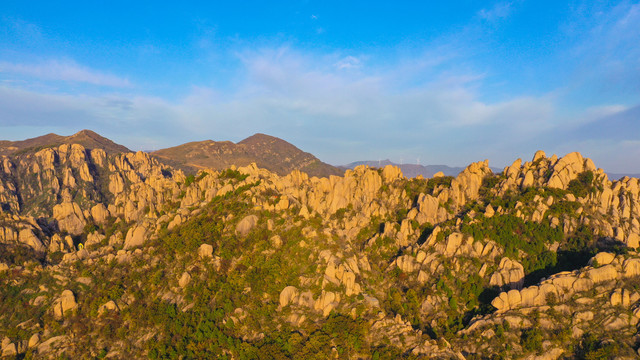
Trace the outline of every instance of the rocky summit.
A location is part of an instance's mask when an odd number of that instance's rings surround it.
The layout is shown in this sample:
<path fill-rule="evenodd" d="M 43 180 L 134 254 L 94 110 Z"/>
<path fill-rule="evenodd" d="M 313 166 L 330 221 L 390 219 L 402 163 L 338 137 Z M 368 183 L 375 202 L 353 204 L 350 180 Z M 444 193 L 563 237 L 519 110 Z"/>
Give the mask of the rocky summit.
<path fill-rule="evenodd" d="M 407 179 L 397 167 L 356 167 L 337 176 L 316 177 L 299 170 L 277 172 L 252 164 L 202 169 L 189 175 L 144 152 L 121 152 L 64 141 L 44 147 L 3 153 L 0 162 L 0 353 L 3 358 L 64 358 L 377 359 L 597 359 L 638 357 L 640 309 L 640 190 L 637 178 L 624 177 L 614 182 L 590 160 L 577 153 L 550 157 L 539 150 L 530 161 L 518 160 L 498 173 L 485 161 L 471 164 L 457 175 Z M 254 153 L 271 140 L 262 138 L 244 142 Z"/>

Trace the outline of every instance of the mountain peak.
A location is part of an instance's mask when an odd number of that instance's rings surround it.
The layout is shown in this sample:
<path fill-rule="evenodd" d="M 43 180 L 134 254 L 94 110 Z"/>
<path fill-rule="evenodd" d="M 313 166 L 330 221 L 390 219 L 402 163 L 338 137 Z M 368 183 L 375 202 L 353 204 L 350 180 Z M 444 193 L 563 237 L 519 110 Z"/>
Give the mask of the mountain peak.
<path fill-rule="evenodd" d="M 72 138 L 84 136 L 95 138 L 97 137 L 102 138 L 104 138 L 92 130 L 84 129 L 70 136 L 68 136 L 68 138 Z"/>
<path fill-rule="evenodd" d="M 286 175 L 294 170 L 300 170 L 312 176 L 325 176 L 342 174 L 341 170 L 321 161 L 311 154 L 303 151 L 286 141 L 276 137 L 260 133 L 257 133 L 237 143 L 233 143 L 229 141 L 205 141 L 188 143 L 174 147 L 151 152 L 162 161 L 168 164 L 182 169 L 188 172 L 192 172 L 202 168 L 225 169 L 232 165 L 245 166 L 253 162 L 259 166 L 282 175 Z"/>
<path fill-rule="evenodd" d="M 239 142 L 237 143 L 240 144 L 244 144 L 249 145 L 258 143 L 273 142 L 278 142 L 289 143 L 277 137 L 261 133 L 257 133 L 255 134 L 250 136 L 246 138 Z"/>
<path fill-rule="evenodd" d="M 0 155 L 10 155 L 22 151 L 34 151 L 46 147 L 54 147 L 63 144 L 70 144 L 74 143 L 79 144 L 89 149 L 102 149 L 109 153 L 115 153 L 130 152 L 130 150 L 124 146 L 116 143 L 111 140 L 100 135 L 93 131 L 85 129 L 69 136 L 63 136 L 52 133 L 37 137 L 19 141 L 4 141 L 0 142 Z"/>

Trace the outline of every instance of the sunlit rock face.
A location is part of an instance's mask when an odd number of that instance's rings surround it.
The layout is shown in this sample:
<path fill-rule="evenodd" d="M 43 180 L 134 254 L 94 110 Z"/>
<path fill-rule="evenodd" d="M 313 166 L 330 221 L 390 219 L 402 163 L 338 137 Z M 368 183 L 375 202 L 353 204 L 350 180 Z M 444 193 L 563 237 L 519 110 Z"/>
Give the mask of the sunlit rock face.
<path fill-rule="evenodd" d="M 398 167 L 373 168 L 362 166 L 328 177 L 315 177 L 298 170 L 281 175 L 252 164 L 220 170 L 205 169 L 188 176 L 143 152 L 115 152 L 72 144 L 61 144 L 30 152 L 3 156 L 0 162 L 0 275 L 2 354 L 45 358 L 103 356 L 121 358 L 172 357 L 171 348 L 194 349 L 193 357 L 262 357 L 272 354 L 304 358 L 396 358 L 400 356 L 455 358 L 502 355 L 509 358 L 572 357 L 589 345 L 613 356 L 630 357 L 635 354 L 640 295 L 636 282 L 640 272 L 640 255 L 636 252 L 640 236 L 638 179 L 628 178 L 612 181 L 588 159 L 575 152 L 560 158 L 537 152 L 531 161 L 517 160 L 498 174 L 490 170 L 488 160 L 471 164 L 456 177 L 406 179 Z M 608 345 L 614 338 L 617 348 Z"/>

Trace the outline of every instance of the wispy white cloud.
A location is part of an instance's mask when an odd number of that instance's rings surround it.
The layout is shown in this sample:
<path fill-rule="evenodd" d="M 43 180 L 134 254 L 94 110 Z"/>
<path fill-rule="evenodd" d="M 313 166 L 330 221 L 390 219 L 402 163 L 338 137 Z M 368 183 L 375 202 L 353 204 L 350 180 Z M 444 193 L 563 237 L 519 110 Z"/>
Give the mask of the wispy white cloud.
<path fill-rule="evenodd" d="M 627 106 L 619 104 L 608 104 L 606 105 L 601 105 L 589 107 L 583 111 L 583 118 L 579 120 L 582 123 L 587 123 L 617 114 L 621 113 L 629 108 Z"/>
<path fill-rule="evenodd" d="M 350 55 L 345 57 L 341 59 L 336 63 L 336 67 L 341 70 L 342 69 L 353 69 L 360 68 L 362 62 L 359 58 Z"/>
<path fill-rule="evenodd" d="M 482 101 L 468 82 L 482 79 L 471 75 L 442 77 L 418 87 L 407 88 L 397 82 L 405 81 L 394 74 L 403 70 L 402 66 L 394 68 L 392 74 L 378 68 L 377 74 L 345 71 L 333 65 L 346 57 L 337 55 L 315 56 L 284 47 L 244 53 L 242 58 L 245 81 L 229 92 L 206 87 L 196 87 L 183 98 L 173 101 L 153 97 L 111 94 L 102 96 L 52 95 L 5 87 L 0 89 L 0 127 L 23 125 L 41 126 L 54 123 L 65 128 L 90 128 L 106 130 L 132 148 L 157 148 L 161 142 L 167 146 L 202 138 L 239 140 L 256 132 L 265 132 L 305 146 L 304 150 L 316 153 L 325 161 L 340 163 L 364 158 L 398 156 L 413 157 L 436 151 L 455 153 L 460 164 L 490 156 L 496 161 L 511 160 L 512 152 L 497 156 L 494 144 L 499 135 L 502 144 L 517 145 L 514 139 L 533 138 L 551 126 L 555 105 L 547 98 L 523 97 L 492 103 Z M 159 143 L 135 144 L 130 134 L 142 134 L 159 139 Z M 29 104 L 40 104 L 36 109 Z M 410 72 L 417 69 L 409 65 Z"/>
<path fill-rule="evenodd" d="M 500 19 L 507 18 L 512 12 L 512 8 L 513 2 L 499 2 L 489 9 L 481 9 L 478 13 L 479 17 L 488 21 L 495 21 Z"/>
<path fill-rule="evenodd" d="M 102 86 L 119 87 L 129 87 L 131 84 L 128 79 L 90 69 L 71 61 L 65 61 L 51 60 L 49 61 L 35 64 L 13 63 L 4 61 L 0 63 L 0 73 L 5 73 L 26 76 L 42 80 L 50 80 L 85 83 Z"/>

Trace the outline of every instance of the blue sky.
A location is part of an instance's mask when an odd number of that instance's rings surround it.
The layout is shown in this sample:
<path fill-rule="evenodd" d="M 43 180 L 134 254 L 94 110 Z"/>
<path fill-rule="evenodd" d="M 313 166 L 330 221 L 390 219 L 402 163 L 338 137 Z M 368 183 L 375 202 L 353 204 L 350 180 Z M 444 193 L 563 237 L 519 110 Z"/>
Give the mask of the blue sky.
<path fill-rule="evenodd" d="M 133 149 L 157 149 L 203 139 L 239 141 L 257 132 L 278 136 L 332 164 L 381 159 L 428 164 L 463 165 L 488 158 L 493 166 L 501 167 L 520 157 L 528 161 L 539 148 L 560 155 L 576 150 L 595 160 L 597 166 L 613 172 L 640 172 L 640 4 L 636 1 L 504 1 L 398 2 L 367 1 L 207 2 L 200 3 L 95 1 L 61 3 L 5 0 L 0 5 L 0 139 L 18 140 L 51 132 L 68 135 L 87 127 Z"/>

